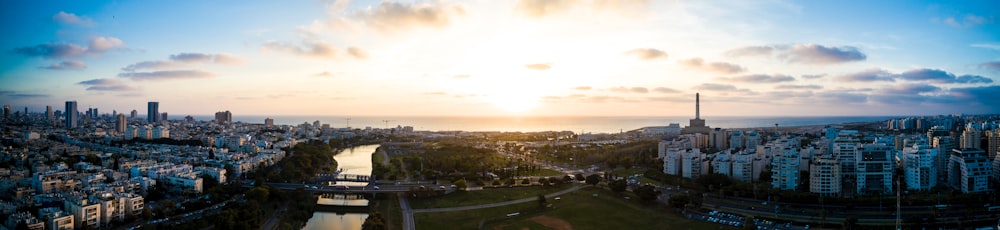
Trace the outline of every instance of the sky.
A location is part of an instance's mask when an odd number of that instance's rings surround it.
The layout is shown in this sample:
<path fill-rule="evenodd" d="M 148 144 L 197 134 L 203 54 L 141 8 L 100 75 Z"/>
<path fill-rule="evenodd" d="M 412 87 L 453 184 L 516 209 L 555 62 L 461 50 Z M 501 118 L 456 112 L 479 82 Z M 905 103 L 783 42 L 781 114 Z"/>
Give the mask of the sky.
<path fill-rule="evenodd" d="M 62 110 L 66 101 L 77 101 L 81 110 L 92 107 L 104 112 L 146 111 L 146 101 L 159 101 L 160 110 L 174 115 L 202 115 L 227 110 L 240 115 L 423 116 L 694 116 L 694 93 L 701 93 L 701 116 L 833 116 L 969 114 L 1000 113 L 1000 1 L 703 1 L 528 0 L 426 1 L 81 1 L 13 0 L 0 10 L 0 26 L 7 36 L 0 36 L 0 104 L 42 112 L 47 104 Z"/>

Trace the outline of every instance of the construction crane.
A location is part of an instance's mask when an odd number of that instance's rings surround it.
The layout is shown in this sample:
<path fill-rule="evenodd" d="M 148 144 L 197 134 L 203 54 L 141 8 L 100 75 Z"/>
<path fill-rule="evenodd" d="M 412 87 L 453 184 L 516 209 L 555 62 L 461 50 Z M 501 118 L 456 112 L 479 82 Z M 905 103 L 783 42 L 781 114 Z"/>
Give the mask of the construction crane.
<path fill-rule="evenodd" d="M 388 129 L 388 122 L 396 121 L 394 120 L 382 120 L 382 121 L 385 125 L 385 129 Z"/>
<path fill-rule="evenodd" d="M 350 128 L 350 122 L 351 118 L 344 118 L 345 121 L 346 119 L 346 126 L 349 130 Z"/>

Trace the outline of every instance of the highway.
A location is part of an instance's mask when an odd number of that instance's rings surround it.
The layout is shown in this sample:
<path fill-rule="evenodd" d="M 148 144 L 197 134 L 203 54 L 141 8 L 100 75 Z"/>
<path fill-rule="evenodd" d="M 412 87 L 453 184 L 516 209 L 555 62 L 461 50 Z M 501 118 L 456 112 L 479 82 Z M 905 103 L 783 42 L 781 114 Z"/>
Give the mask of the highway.
<path fill-rule="evenodd" d="M 377 185 L 379 188 L 375 189 L 376 185 L 359 186 L 346 186 L 346 188 L 338 188 L 333 186 L 310 184 L 286 183 L 266 183 L 265 184 L 279 189 L 288 190 L 305 189 L 303 190 L 324 193 L 385 193 L 408 192 L 413 188 L 417 188 L 422 186 L 428 189 L 440 190 L 447 190 L 451 185 L 434 185 L 430 183 L 424 184 L 383 184 Z"/>

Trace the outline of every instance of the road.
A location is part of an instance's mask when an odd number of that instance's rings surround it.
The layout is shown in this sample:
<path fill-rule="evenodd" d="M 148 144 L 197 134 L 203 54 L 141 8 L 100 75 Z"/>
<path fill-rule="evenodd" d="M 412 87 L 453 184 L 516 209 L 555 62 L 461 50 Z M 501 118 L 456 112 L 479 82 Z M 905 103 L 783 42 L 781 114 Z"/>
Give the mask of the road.
<path fill-rule="evenodd" d="M 400 197 L 399 202 L 400 200 L 400 206 L 402 210 L 403 216 L 403 229 L 406 230 L 414 230 L 415 228 L 413 216 L 413 211 L 410 207 L 406 198 L 404 197 Z"/>
<path fill-rule="evenodd" d="M 503 202 L 488 204 L 477 205 L 456 207 L 440 208 L 424 209 L 416 209 L 412 210 L 412 213 L 423 213 L 440 212 L 461 211 L 472 210 L 476 209 L 489 208 L 504 206 L 522 203 L 531 202 L 537 201 L 538 198 L 534 197 L 530 197 L 521 199 Z M 576 191 L 584 187 L 583 185 L 574 185 L 573 187 L 568 189 L 546 195 L 547 198 L 550 198 L 563 195 L 571 192 Z M 406 214 L 404 211 L 404 215 Z"/>

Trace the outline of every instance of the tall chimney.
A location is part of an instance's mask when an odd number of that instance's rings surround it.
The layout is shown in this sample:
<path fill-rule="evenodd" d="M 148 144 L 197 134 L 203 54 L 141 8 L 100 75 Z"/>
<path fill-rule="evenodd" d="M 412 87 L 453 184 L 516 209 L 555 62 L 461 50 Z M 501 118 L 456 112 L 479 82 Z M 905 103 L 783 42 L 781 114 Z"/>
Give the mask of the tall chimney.
<path fill-rule="evenodd" d="M 700 93 L 696 93 L 696 119 L 700 119 Z"/>

